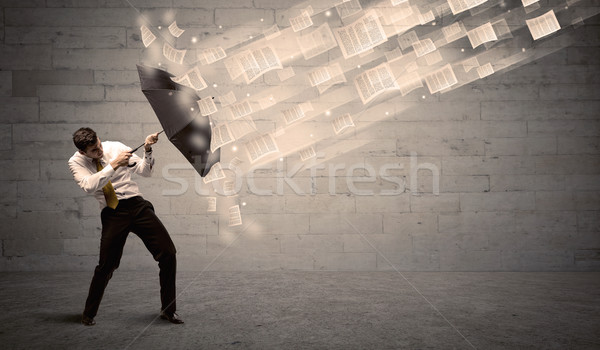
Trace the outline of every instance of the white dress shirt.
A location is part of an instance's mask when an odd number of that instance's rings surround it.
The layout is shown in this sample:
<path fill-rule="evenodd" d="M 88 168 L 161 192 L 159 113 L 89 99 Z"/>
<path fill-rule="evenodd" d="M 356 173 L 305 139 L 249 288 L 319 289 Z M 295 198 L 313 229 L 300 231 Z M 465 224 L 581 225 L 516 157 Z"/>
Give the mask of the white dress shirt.
<path fill-rule="evenodd" d="M 87 193 L 93 193 L 95 197 L 99 202 L 101 210 L 107 205 L 102 188 L 110 181 L 112 184 L 119 200 L 125 199 L 141 195 L 137 183 L 130 179 L 133 172 L 145 177 L 150 177 L 153 169 L 154 161 L 151 152 L 145 152 L 143 159 L 134 153 L 130 159 L 130 164 L 134 162 L 138 163 L 134 167 L 121 166 L 115 171 L 110 164 L 121 152 L 131 149 L 120 142 L 102 141 L 103 152 L 103 156 L 100 160 L 104 170 L 97 171 L 97 166 L 93 159 L 78 152 L 75 153 L 68 161 L 69 167 L 77 184 Z"/>

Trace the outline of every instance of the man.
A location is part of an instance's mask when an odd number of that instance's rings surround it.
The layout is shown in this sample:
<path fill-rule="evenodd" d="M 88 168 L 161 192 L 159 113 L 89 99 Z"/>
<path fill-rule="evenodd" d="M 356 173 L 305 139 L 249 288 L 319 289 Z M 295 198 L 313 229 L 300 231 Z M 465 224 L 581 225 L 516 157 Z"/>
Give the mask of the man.
<path fill-rule="evenodd" d="M 85 192 L 94 194 L 102 209 L 101 213 L 102 231 L 100 246 L 99 262 L 95 269 L 81 322 L 87 326 L 92 326 L 105 289 L 114 271 L 118 267 L 128 233 L 132 232 L 139 236 L 158 264 L 160 269 L 161 318 L 176 324 L 184 323 L 175 312 L 176 308 L 176 249 L 166 229 L 155 214 L 151 203 L 143 199 L 136 183 L 130 179 L 133 172 L 146 177 L 150 177 L 153 169 L 152 145 L 158 141 L 158 133 L 147 136 L 144 146 L 145 151 L 143 159 L 132 153 L 131 149 L 119 142 L 101 141 L 91 128 L 80 128 L 73 135 L 73 141 L 78 150 L 68 161 L 70 169 L 76 182 Z"/>

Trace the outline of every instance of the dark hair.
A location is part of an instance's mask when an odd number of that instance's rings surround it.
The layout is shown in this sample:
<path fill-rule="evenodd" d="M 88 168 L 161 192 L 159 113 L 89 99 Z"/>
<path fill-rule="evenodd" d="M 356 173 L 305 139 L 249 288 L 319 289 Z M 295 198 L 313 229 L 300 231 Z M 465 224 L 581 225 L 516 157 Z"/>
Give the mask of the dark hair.
<path fill-rule="evenodd" d="M 88 146 L 97 144 L 97 135 L 95 131 L 90 128 L 82 127 L 76 131 L 73 135 L 73 141 L 75 145 L 79 150 L 84 151 L 86 150 Z"/>

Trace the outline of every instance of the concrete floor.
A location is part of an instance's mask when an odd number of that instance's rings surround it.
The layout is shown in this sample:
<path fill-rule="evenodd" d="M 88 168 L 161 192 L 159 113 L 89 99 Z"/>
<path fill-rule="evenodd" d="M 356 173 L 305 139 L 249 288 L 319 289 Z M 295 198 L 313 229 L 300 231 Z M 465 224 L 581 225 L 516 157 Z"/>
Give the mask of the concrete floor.
<path fill-rule="evenodd" d="M 109 285 L 94 326 L 86 327 L 78 323 L 92 272 L 31 273 L 1 273 L 0 288 L 0 348 L 5 349 L 125 349 L 453 349 L 514 349 L 518 348 L 569 349 L 600 349 L 600 273 L 458 273 L 408 272 L 402 273 L 422 294 L 417 293 L 397 272 L 310 272 L 288 271 L 260 272 L 232 272 L 178 273 L 178 289 L 183 292 L 178 301 L 179 314 L 187 323 L 177 326 L 156 318 L 159 306 L 158 277 L 155 273 L 117 270 Z M 425 299 L 437 307 L 443 318 Z"/>

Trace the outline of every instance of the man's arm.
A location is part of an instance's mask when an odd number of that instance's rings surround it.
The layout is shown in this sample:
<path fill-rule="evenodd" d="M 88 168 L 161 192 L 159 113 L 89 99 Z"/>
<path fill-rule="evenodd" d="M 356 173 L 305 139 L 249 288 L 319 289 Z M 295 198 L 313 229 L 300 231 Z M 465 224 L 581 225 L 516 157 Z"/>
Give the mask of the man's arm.
<path fill-rule="evenodd" d="M 152 145 L 158 141 L 158 136 L 159 132 L 154 134 L 148 135 L 145 141 L 144 148 L 144 157 L 138 163 L 135 168 L 135 172 L 145 177 L 150 177 L 152 173 L 154 163 L 154 159 L 152 155 Z M 134 158 L 141 159 L 137 155 L 133 155 Z"/>
<path fill-rule="evenodd" d="M 71 159 L 68 164 L 71 172 L 77 184 L 87 193 L 93 193 L 106 185 L 110 180 L 115 171 L 112 165 L 107 165 L 101 172 L 93 172 L 85 166 L 79 163 L 76 159 Z"/>

